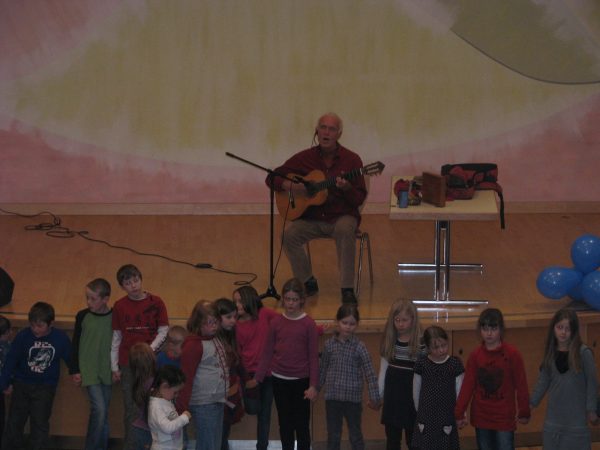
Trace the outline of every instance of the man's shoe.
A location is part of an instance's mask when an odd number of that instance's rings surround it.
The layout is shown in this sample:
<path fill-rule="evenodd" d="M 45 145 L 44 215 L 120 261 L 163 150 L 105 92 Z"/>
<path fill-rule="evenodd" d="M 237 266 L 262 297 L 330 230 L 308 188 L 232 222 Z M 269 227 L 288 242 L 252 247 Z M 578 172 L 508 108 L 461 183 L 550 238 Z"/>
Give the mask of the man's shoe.
<path fill-rule="evenodd" d="M 317 281 L 314 277 L 310 277 L 304 284 L 307 298 L 308 297 L 312 296 L 318 293 L 319 290 Z"/>
<path fill-rule="evenodd" d="M 358 302 L 353 290 L 353 289 L 348 288 L 346 289 L 342 289 L 342 303 L 347 304 L 345 303 L 352 304 L 357 304 Z"/>

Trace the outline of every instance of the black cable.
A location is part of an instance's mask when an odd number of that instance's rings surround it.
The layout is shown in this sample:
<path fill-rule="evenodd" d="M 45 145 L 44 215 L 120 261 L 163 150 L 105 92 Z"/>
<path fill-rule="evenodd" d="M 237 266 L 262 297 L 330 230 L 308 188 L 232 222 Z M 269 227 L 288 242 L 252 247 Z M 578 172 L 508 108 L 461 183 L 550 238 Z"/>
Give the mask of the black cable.
<path fill-rule="evenodd" d="M 128 251 L 137 255 L 161 258 L 170 262 L 184 265 L 198 269 L 209 269 L 221 273 L 236 275 L 243 275 L 251 277 L 250 281 L 239 280 L 235 281 L 233 285 L 245 285 L 250 284 L 256 280 L 257 276 L 255 273 L 245 272 L 236 272 L 218 268 L 208 263 L 192 263 L 155 253 L 143 252 L 126 246 L 116 245 L 104 240 L 91 237 L 88 230 L 81 230 L 77 231 L 61 225 L 63 220 L 50 211 L 44 211 L 34 214 L 29 215 L 7 210 L 0 207 L 0 211 L 6 214 L 29 219 L 45 215 L 51 216 L 51 222 L 44 222 L 34 225 L 28 225 L 23 228 L 27 231 L 44 231 L 47 236 L 54 238 L 72 238 L 77 236 L 89 241 L 103 244 L 111 248 Z"/>

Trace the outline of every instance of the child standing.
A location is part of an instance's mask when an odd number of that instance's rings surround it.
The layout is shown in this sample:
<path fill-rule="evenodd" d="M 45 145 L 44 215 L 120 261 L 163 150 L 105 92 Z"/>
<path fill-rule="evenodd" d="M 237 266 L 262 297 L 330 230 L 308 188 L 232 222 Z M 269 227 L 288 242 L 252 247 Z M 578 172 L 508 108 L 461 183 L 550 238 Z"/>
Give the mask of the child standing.
<path fill-rule="evenodd" d="M 3 372 L 7 355 L 10 349 L 10 341 L 12 332 L 10 320 L 0 314 L 0 377 Z M 0 445 L 1 445 L 5 421 L 6 420 L 4 395 L 0 394 Z"/>
<path fill-rule="evenodd" d="M 119 284 L 125 291 L 127 295 L 117 301 L 113 307 L 112 324 L 113 332 L 111 354 L 111 367 L 113 374 L 113 381 L 120 382 L 123 394 L 124 410 L 125 449 L 131 448 L 131 440 L 129 434 L 132 422 L 136 417 L 136 409 L 132 396 L 132 375 L 128 364 L 129 350 L 136 342 L 144 342 L 150 345 L 153 351 L 157 352 L 165 340 L 168 330 L 168 319 L 166 307 L 161 298 L 143 290 L 142 283 L 142 274 L 136 266 L 129 264 L 121 267 L 117 273 L 117 280 Z"/>
<path fill-rule="evenodd" d="M 597 424 L 598 420 L 596 412 L 598 386 L 594 358 L 591 349 L 582 343 L 579 331 L 579 322 L 575 311 L 569 308 L 563 308 L 555 313 L 549 327 L 544 356 L 541 366 L 538 380 L 531 397 L 531 405 L 537 407 L 547 391 L 549 396 L 543 430 L 543 448 L 551 450 L 591 449 L 591 434 L 586 422 Z"/>
<path fill-rule="evenodd" d="M 416 424 L 413 436 L 412 447 L 427 450 L 456 450 L 460 448 L 456 421 L 454 417 L 455 402 L 464 377 L 464 367 L 461 360 L 448 354 L 448 336 L 445 330 L 437 326 L 431 326 L 426 329 L 423 335 L 428 354 L 426 358 L 421 358 L 415 363 L 413 383 L 413 398 L 417 413 Z"/>
<path fill-rule="evenodd" d="M 179 368 L 171 365 L 167 365 L 159 369 L 150 390 L 150 396 L 148 406 L 148 422 L 152 436 L 152 445 L 151 450 L 181 450 L 183 447 L 183 427 L 189 423 L 191 415 L 188 411 L 184 411 L 181 415 L 178 414 L 173 403 L 184 384 L 185 380 L 185 376 Z"/>
<path fill-rule="evenodd" d="M 229 388 L 224 408 L 224 418 L 222 434 L 222 441 L 221 450 L 229 450 L 229 446 L 228 442 L 231 426 L 241 420 L 244 414 L 244 409 L 242 403 L 241 387 L 242 369 L 236 347 L 235 330 L 237 318 L 237 309 L 236 305 L 233 301 L 226 298 L 218 298 L 214 303 L 220 318 L 220 326 L 218 332 L 218 336 L 225 347 L 228 356 L 229 378 Z"/>
<path fill-rule="evenodd" d="M 369 405 L 373 408 L 378 408 L 380 401 L 377 379 L 370 356 L 363 342 L 356 337 L 355 332 L 359 322 L 359 314 L 356 304 L 343 304 L 338 310 L 336 315 L 337 327 L 334 337 L 326 341 L 321 360 L 319 382 L 319 389 L 325 388 L 326 414 L 328 437 L 327 450 L 339 450 L 342 431 L 342 422 L 345 417 L 348 426 L 350 442 L 353 450 L 364 450 L 365 446 L 361 428 L 363 382 L 366 378 L 369 394 Z"/>
<path fill-rule="evenodd" d="M 505 330 L 503 316 L 499 309 L 489 308 L 481 312 L 477 325 L 483 343 L 469 355 L 464 379 L 455 409 L 455 417 L 460 428 L 467 424 L 465 413 L 467 406 L 471 402 L 470 422 L 476 429 L 476 440 L 480 449 L 514 449 L 514 432 L 516 428 L 516 416 L 520 424 L 527 424 L 530 418 L 529 397 L 526 375 L 521 354 L 515 347 L 502 341 Z"/>
<path fill-rule="evenodd" d="M 76 385 L 83 386 L 86 390 L 90 404 L 90 413 L 85 443 L 85 450 L 108 449 L 109 428 L 108 415 L 111 396 L 112 377 L 110 359 L 112 332 L 112 312 L 108 305 L 111 289 L 109 282 L 99 277 L 87 284 L 85 292 L 88 308 L 79 311 L 76 316 L 73 338 L 73 346 L 69 371 Z"/>
<path fill-rule="evenodd" d="M 244 386 L 244 406 L 247 414 L 257 415 L 257 450 L 266 450 L 268 446 L 273 398 L 273 393 L 271 371 L 267 371 L 259 386 L 253 378 L 257 370 L 265 345 L 269 330 L 269 325 L 272 319 L 280 314 L 275 311 L 264 306 L 256 290 L 251 286 L 247 285 L 234 290 L 232 297 L 237 307 L 238 317 L 235 336 L 239 355 L 246 374 L 249 379 Z"/>
<path fill-rule="evenodd" d="M 70 363 L 71 343 L 66 333 L 53 327 L 55 312 L 53 306 L 44 302 L 37 302 L 31 308 L 28 315 L 30 326 L 18 332 L 11 346 L 0 379 L 0 389 L 6 394 L 12 394 L 2 448 L 11 449 L 23 447 L 23 434 L 25 424 L 29 418 L 30 426 L 30 448 L 35 449 L 44 448 L 49 434 L 49 423 L 55 394 L 60 375 L 60 359 Z"/>
<path fill-rule="evenodd" d="M 156 359 L 155 354 L 151 347 L 144 342 L 138 342 L 131 347 L 129 354 L 129 369 L 130 367 L 133 382 L 132 387 L 132 396 L 135 407 L 135 416 L 130 429 L 130 443 L 132 449 L 139 450 L 145 450 L 149 449 L 152 443 L 152 436 L 148 425 L 147 408 L 150 390 L 156 374 Z"/>
<path fill-rule="evenodd" d="M 419 320 L 416 308 L 410 300 L 400 299 L 392 304 L 385 327 L 380 347 L 381 362 L 379 376 L 379 391 L 383 396 L 383 408 L 381 422 L 385 426 L 386 440 L 386 450 L 400 450 L 402 434 L 404 430 L 406 444 L 410 449 L 416 416 L 412 392 L 413 388 L 413 371 L 416 360 L 425 354 L 421 341 Z"/>
<path fill-rule="evenodd" d="M 164 350 L 160 351 L 157 356 L 157 367 L 160 368 L 166 365 L 171 365 L 179 368 L 180 364 L 181 348 L 187 332 L 185 328 L 178 325 L 170 326 L 167 336 Z"/>
<path fill-rule="evenodd" d="M 309 450 L 311 443 L 309 424 L 310 416 L 310 402 L 316 398 L 318 381 L 318 334 L 315 322 L 303 310 L 306 297 L 303 282 L 295 278 L 286 281 L 282 289 L 282 300 L 284 313 L 271 319 L 269 332 L 261 361 L 255 376 L 255 381 L 262 382 L 270 368 L 273 378 L 273 391 L 278 413 L 282 450 L 292 450 L 297 440 L 297 450 Z"/>
<path fill-rule="evenodd" d="M 216 336 L 219 326 L 220 319 L 215 307 L 212 303 L 201 300 L 195 305 L 187 324 L 187 328 L 190 334 L 185 338 L 182 348 L 181 367 L 188 381 L 181 391 L 176 403 L 177 409 L 180 413 L 188 409 L 192 414 L 196 436 L 196 450 L 215 450 L 221 448 L 224 405 L 229 387 L 229 370 L 226 349 L 221 340 Z"/>

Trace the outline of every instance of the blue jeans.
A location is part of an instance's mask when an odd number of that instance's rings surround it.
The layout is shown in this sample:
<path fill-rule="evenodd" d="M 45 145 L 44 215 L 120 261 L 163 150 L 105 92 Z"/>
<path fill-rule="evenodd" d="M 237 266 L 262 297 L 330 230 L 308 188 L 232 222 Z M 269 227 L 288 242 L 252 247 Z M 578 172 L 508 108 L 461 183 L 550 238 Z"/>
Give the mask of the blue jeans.
<path fill-rule="evenodd" d="M 476 439 L 479 450 L 514 450 L 514 431 L 505 431 L 485 429 L 476 428 Z"/>
<path fill-rule="evenodd" d="M 108 446 L 109 430 L 108 414 L 111 397 L 111 385 L 97 384 L 86 386 L 86 389 L 90 403 L 90 413 L 85 444 L 85 450 L 97 450 L 99 449 L 106 450 Z"/>
<path fill-rule="evenodd" d="M 130 442 L 131 448 L 135 450 L 149 450 L 151 447 L 153 442 L 151 432 L 148 430 L 141 428 L 132 425 L 131 429 L 129 430 Z"/>
<path fill-rule="evenodd" d="M 326 413 L 327 431 L 328 435 L 327 440 L 327 450 L 339 450 L 342 434 L 343 420 L 345 416 L 348 426 L 350 443 L 353 450 L 364 450 L 365 446 L 361 428 L 362 403 L 344 401 L 326 400 Z"/>
<path fill-rule="evenodd" d="M 224 405 L 221 401 L 215 403 L 196 405 L 189 405 L 189 410 L 192 415 L 192 419 L 194 423 L 196 443 L 196 450 L 216 450 L 221 448 Z"/>

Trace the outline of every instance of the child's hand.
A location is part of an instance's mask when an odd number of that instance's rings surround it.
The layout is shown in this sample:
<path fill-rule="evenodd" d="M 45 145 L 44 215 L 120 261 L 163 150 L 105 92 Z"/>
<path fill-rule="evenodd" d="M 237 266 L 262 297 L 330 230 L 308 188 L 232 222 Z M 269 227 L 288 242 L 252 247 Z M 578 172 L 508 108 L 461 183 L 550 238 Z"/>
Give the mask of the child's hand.
<path fill-rule="evenodd" d="M 457 425 L 459 429 L 461 429 L 468 425 L 468 422 L 466 418 L 461 418 L 463 419 L 457 420 Z"/>
<path fill-rule="evenodd" d="M 589 421 L 591 425 L 598 425 L 600 422 L 600 420 L 596 412 L 594 411 L 589 411 L 588 414 L 588 421 Z"/>
<path fill-rule="evenodd" d="M 381 401 L 373 402 L 375 401 L 369 400 L 367 404 L 369 408 L 375 410 L 379 410 L 381 406 Z"/>
<path fill-rule="evenodd" d="M 81 386 L 82 378 L 81 379 L 81 374 L 73 374 L 72 376 L 72 380 L 75 385 L 77 386 Z"/>
<path fill-rule="evenodd" d="M 530 417 L 519 417 L 518 420 L 519 423 L 523 425 L 525 425 L 529 423 L 530 419 Z"/>
<path fill-rule="evenodd" d="M 11 385 L 10 385 L 2 392 L 6 395 L 11 395 L 13 390 L 13 386 Z"/>
<path fill-rule="evenodd" d="M 258 386 L 258 382 L 253 378 L 253 379 L 248 380 L 245 385 L 246 388 L 248 389 L 252 389 Z"/>
<path fill-rule="evenodd" d="M 240 387 L 239 383 L 236 383 L 230 387 L 227 393 L 227 397 L 230 397 L 234 395 L 239 391 L 239 387 Z"/>
<path fill-rule="evenodd" d="M 121 371 L 113 371 L 112 374 L 112 380 L 115 384 L 116 383 L 120 382 L 121 378 Z"/>
<path fill-rule="evenodd" d="M 315 387 L 314 386 L 310 386 L 307 390 L 304 391 L 304 399 L 309 399 L 307 400 L 313 401 L 315 400 L 318 394 L 318 393 Z"/>
<path fill-rule="evenodd" d="M 186 410 L 186 411 L 183 412 L 182 415 L 185 415 L 189 418 L 187 419 L 191 419 L 192 416 L 190 412 Z"/>

